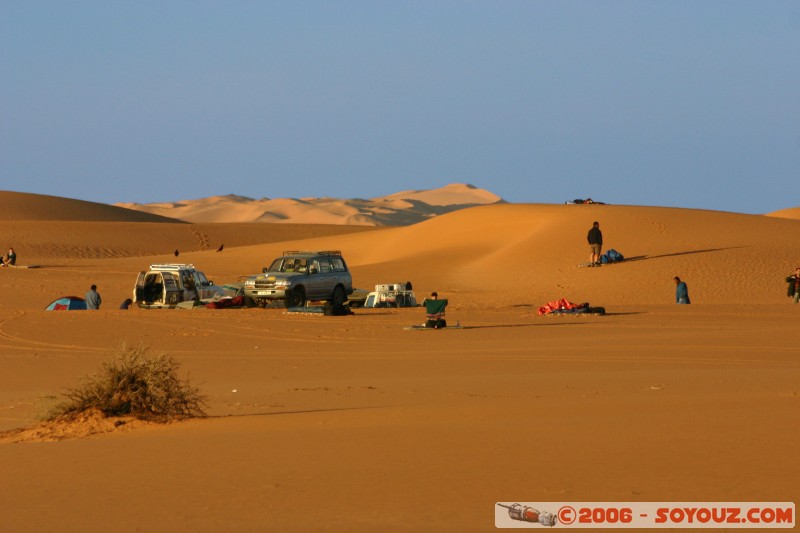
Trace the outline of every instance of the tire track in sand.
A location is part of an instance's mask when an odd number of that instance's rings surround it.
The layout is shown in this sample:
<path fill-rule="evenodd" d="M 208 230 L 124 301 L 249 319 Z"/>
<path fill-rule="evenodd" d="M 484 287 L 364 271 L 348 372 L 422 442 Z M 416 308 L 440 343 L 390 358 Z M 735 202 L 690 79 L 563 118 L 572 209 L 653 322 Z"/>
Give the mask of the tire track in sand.
<path fill-rule="evenodd" d="M 24 338 L 13 335 L 5 331 L 5 327 L 10 323 L 26 316 L 26 311 L 19 311 L 15 315 L 0 321 L 0 347 L 21 350 L 27 350 L 32 351 L 46 349 L 76 351 L 86 352 L 87 351 L 105 351 L 100 348 L 95 348 L 83 345 L 65 344 L 38 341 Z"/>

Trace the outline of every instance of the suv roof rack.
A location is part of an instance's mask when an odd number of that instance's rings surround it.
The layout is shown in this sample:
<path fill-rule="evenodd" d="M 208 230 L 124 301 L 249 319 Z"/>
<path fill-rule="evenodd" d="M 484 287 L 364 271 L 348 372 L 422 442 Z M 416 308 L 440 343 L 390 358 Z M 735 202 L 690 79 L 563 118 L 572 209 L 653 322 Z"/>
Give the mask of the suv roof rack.
<path fill-rule="evenodd" d="M 338 256 L 342 255 L 341 251 L 337 250 L 325 251 L 312 251 L 295 250 L 291 251 L 284 251 L 282 255 L 286 256 L 293 255 L 319 255 Z"/>
<path fill-rule="evenodd" d="M 195 269 L 194 264 L 150 264 L 150 270 L 172 270 L 191 269 Z"/>

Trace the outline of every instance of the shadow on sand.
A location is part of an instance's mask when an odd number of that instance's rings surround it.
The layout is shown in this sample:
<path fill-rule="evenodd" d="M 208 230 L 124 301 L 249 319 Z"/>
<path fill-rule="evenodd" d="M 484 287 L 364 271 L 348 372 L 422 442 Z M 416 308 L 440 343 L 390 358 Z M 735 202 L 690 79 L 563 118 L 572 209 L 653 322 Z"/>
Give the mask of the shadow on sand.
<path fill-rule="evenodd" d="M 558 324 L 531 324 L 533 323 L 525 324 L 500 324 L 496 325 L 476 326 L 461 326 L 461 329 L 479 329 L 502 328 L 518 328 L 523 327 L 558 326 L 575 325 L 584 324 L 584 322 L 571 322 L 568 324 L 564 323 Z"/>
<path fill-rule="evenodd" d="M 734 246 L 736 247 L 731 247 L 710 249 L 696 250 L 649 256 L 650 255 L 643 255 L 639 256 L 627 257 L 620 263 L 625 263 L 633 261 L 636 261 L 679 256 L 714 252 L 734 249 L 745 248 L 742 246 Z"/>
<path fill-rule="evenodd" d="M 286 411 L 264 412 L 242 413 L 230 414 L 214 415 L 205 417 L 209 419 L 220 419 L 234 417 L 243 417 L 266 416 L 281 415 L 304 414 L 319 413 L 341 411 L 346 411 L 372 409 L 382 409 L 392 406 L 367 406 L 365 407 L 326 408 Z"/>

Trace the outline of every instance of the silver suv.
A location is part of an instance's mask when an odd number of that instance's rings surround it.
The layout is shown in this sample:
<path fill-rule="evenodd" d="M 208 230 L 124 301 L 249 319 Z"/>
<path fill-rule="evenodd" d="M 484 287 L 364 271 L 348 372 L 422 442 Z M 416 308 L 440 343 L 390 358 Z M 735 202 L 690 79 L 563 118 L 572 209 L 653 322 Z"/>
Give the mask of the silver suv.
<path fill-rule="evenodd" d="M 342 306 L 353 291 L 351 275 L 340 251 L 286 251 L 268 267 L 263 269 L 262 274 L 248 277 L 245 282 L 245 298 L 258 306 L 264 306 L 276 300 L 284 300 L 286 307 L 303 306 L 307 300 L 328 301 L 335 307 Z"/>
<path fill-rule="evenodd" d="M 174 308 L 181 302 L 213 298 L 222 288 L 207 279 L 205 275 L 191 264 L 152 264 L 148 271 L 143 271 L 139 273 L 133 292 L 133 300 L 139 307 L 148 308 Z"/>

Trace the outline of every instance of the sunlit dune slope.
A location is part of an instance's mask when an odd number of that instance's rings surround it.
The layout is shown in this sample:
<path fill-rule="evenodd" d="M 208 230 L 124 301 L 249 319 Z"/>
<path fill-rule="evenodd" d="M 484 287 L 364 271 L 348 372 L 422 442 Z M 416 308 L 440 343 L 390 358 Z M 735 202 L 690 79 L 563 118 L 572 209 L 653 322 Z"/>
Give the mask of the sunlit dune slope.
<path fill-rule="evenodd" d="M 445 206 L 461 204 L 468 205 L 502 203 L 502 198 L 490 192 L 468 184 L 459 184 L 455 183 L 433 190 L 414 190 L 404 191 L 373 199 L 387 201 L 420 201 L 432 206 Z"/>
<path fill-rule="evenodd" d="M 88 221 L 99 222 L 103 221 L 126 222 L 166 222 L 179 223 L 176 219 L 110 205 L 60 197 L 9 191 L 0 191 L 0 220 L 7 221 L 30 221 L 34 220 L 51 221 Z"/>
<path fill-rule="evenodd" d="M 687 281 L 694 303 L 784 303 L 785 278 L 800 260 L 799 253 L 787 237 L 800 230 L 800 221 L 720 212 L 667 208 L 596 205 L 567 205 L 501 204 L 466 209 L 415 225 L 296 243 L 300 248 L 338 248 L 344 252 L 355 273 L 355 285 L 366 288 L 382 282 L 411 281 L 418 290 L 448 292 L 457 299 L 496 305 L 542 302 L 564 297 L 574 301 L 602 305 L 630 303 L 670 303 L 674 297 L 674 275 Z M 628 259 L 623 263 L 594 268 L 579 268 L 590 256 L 585 234 L 596 219 L 604 234 L 604 249 L 615 248 Z M 248 257 L 272 257 L 288 246 L 284 243 L 241 249 L 240 265 L 248 264 Z"/>
<path fill-rule="evenodd" d="M 800 255 L 790 237 L 800 231 L 800 220 L 686 209 L 601 205 L 496 204 L 459 210 L 412 226 L 373 229 L 364 226 L 284 224 L 178 224 L 83 222 L 5 222 L 0 228 L 0 242 L 15 246 L 21 264 L 37 263 L 43 267 L 80 263 L 82 269 L 102 273 L 107 268 L 120 275 L 103 283 L 123 295 L 130 291 L 130 277 L 151 262 L 192 262 L 218 281 L 235 281 L 241 276 L 258 272 L 282 251 L 294 249 L 340 249 L 353 270 L 354 286 L 368 289 L 379 283 L 411 281 L 421 297 L 435 289 L 463 306 L 490 306 L 539 305 L 562 297 L 599 306 L 671 303 L 674 299 L 674 275 L 687 281 L 693 303 L 785 303 L 785 279 L 800 262 Z M 596 219 L 604 234 L 604 249 L 615 248 L 627 258 L 623 263 L 594 268 L 578 267 L 590 258 L 585 234 Z M 224 252 L 215 252 L 224 243 Z"/>
<path fill-rule="evenodd" d="M 226 258 L 229 250 L 241 246 L 336 235 L 345 233 L 371 231 L 374 227 L 360 226 L 305 224 L 269 224 L 247 223 L 170 224 L 141 222 L 13 221 L 0 224 L 0 246 L 13 246 L 17 252 L 19 262 L 24 265 L 61 263 L 65 260 L 117 258 L 150 256 L 157 257 L 159 261 L 183 262 L 192 260 L 192 254 L 209 250 L 215 252 L 222 245 Z M 173 255 L 177 249 L 178 256 Z"/>
<path fill-rule="evenodd" d="M 794 219 L 800 219 L 800 207 L 795 207 L 793 208 L 789 208 L 776 211 L 767 214 L 767 216 L 783 218 Z"/>

